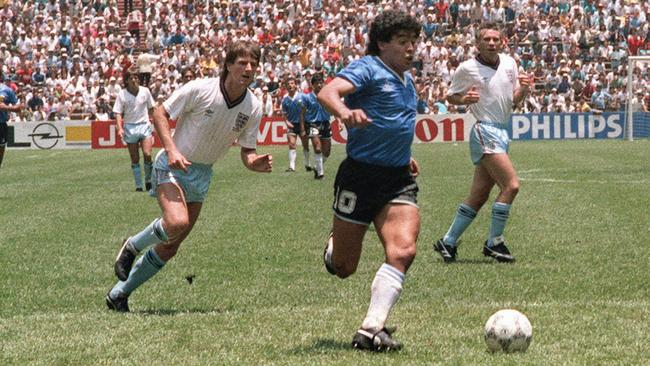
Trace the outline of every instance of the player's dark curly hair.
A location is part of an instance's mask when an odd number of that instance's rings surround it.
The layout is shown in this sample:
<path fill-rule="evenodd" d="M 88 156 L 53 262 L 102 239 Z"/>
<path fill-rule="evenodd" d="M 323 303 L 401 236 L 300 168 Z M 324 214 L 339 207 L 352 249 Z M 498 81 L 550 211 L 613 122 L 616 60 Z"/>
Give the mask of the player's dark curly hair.
<path fill-rule="evenodd" d="M 316 73 L 312 76 L 311 81 L 312 84 L 317 83 L 322 83 L 324 82 L 324 78 L 322 74 L 320 73 Z"/>
<path fill-rule="evenodd" d="M 235 41 L 228 49 L 224 62 L 221 75 L 221 80 L 225 80 L 228 74 L 227 64 L 234 64 L 238 57 L 246 56 L 250 56 L 256 60 L 259 64 L 261 57 L 261 52 L 259 47 L 256 43 L 249 41 Z"/>
<path fill-rule="evenodd" d="M 380 56 L 379 42 L 390 42 L 392 39 L 398 32 L 403 31 L 412 33 L 415 37 L 419 36 L 422 26 L 415 18 L 401 11 L 389 10 L 377 16 L 371 24 L 369 34 L 369 41 L 366 53 L 368 55 Z"/>

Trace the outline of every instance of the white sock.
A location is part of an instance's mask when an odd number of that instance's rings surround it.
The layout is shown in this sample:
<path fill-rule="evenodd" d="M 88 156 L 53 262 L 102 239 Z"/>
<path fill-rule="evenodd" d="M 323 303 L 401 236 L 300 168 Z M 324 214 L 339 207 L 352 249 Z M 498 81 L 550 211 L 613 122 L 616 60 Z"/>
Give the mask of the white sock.
<path fill-rule="evenodd" d="M 370 304 L 367 314 L 362 324 L 362 328 L 371 332 L 377 332 L 384 328 L 385 323 L 392 308 L 399 298 L 402 290 L 402 285 L 404 281 L 404 274 L 394 267 L 386 263 L 384 263 L 377 272 L 372 284 Z"/>
<path fill-rule="evenodd" d="M 304 163 L 304 164 L 306 167 L 310 167 L 311 166 L 310 161 L 310 150 L 303 149 Z"/>
<path fill-rule="evenodd" d="M 315 161 L 315 168 L 319 176 L 324 174 L 323 165 L 323 157 L 322 153 L 319 153 L 314 155 Z"/>
<path fill-rule="evenodd" d="M 295 149 L 290 149 L 288 154 L 289 160 L 289 168 L 293 170 L 295 170 L 295 166 L 296 158 L 297 154 Z"/>

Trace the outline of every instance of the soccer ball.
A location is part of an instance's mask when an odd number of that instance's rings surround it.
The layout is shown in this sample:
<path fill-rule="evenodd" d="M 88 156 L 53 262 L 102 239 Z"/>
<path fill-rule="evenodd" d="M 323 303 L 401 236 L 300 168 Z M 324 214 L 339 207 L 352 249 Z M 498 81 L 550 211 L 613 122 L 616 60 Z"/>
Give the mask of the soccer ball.
<path fill-rule="evenodd" d="M 498 311 L 491 316 L 485 324 L 485 338 L 488 348 L 491 352 L 525 352 L 530 344 L 532 339 L 532 327 L 530 322 L 526 316 L 517 310 L 508 309 Z"/>

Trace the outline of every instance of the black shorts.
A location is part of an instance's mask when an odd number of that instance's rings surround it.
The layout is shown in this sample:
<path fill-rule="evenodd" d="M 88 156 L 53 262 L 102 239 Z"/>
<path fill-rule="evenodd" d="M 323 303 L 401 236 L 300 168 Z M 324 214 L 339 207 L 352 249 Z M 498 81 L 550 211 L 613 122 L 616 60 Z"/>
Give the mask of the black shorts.
<path fill-rule="evenodd" d="M 316 133 L 312 133 L 312 128 L 317 129 L 318 131 L 318 136 L 322 139 L 331 139 L 331 126 L 329 121 L 318 121 L 316 122 L 311 122 L 306 124 L 306 130 L 307 128 L 306 134 L 310 137 L 316 137 Z"/>
<path fill-rule="evenodd" d="M 419 189 L 415 180 L 411 174 L 408 166 L 400 167 L 386 167 L 363 163 L 347 158 L 340 164 L 334 184 L 334 198 L 333 205 L 334 215 L 344 221 L 365 225 L 369 225 L 387 203 L 400 203 L 409 204 L 417 207 L 417 193 Z"/>
<path fill-rule="evenodd" d="M 8 131 L 8 127 L 7 123 L 0 123 L 0 147 L 2 147 L 6 145 L 7 143 Z"/>
<path fill-rule="evenodd" d="M 289 134 L 293 134 L 299 136 L 300 134 L 300 123 L 298 122 L 294 123 L 293 122 L 293 127 L 288 129 Z"/>

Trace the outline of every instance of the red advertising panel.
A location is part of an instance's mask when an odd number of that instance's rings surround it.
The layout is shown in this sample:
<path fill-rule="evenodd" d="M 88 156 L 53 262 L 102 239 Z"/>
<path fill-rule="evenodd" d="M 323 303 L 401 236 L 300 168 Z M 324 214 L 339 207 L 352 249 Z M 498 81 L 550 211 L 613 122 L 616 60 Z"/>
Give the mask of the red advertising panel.
<path fill-rule="evenodd" d="M 117 135 L 117 126 L 115 121 L 93 121 L 91 124 L 91 143 L 92 149 L 121 148 L 125 148 L 126 146 Z M 161 148 L 162 146 L 154 130 L 154 147 Z M 175 121 L 170 121 L 169 123 L 172 130 L 175 128 Z"/>
<path fill-rule="evenodd" d="M 467 141 L 472 126 L 475 120 L 470 114 L 447 114 L 445 115 L 417 115 L 416 120 L 414 143 L 451 142 Z M 287 145 L 287 127 L 283 116 L 272 116 L 270 117 L 263 117 L 260 123 L 257 142 L 259 146 L 270 145 Z M 122 148 L 127 147 L 117 136 L 115 121 L 94 121 L 91 128 L 93 149 Z M 347 144 L 347 129 L 335 119 L 331 124 L 333 144 Z M 160 141 L 154 131 L 154 147 L 161 147 Z M 175 126 L 175 121 L 170 121 L 170 126 L 173 130 Z"/>

